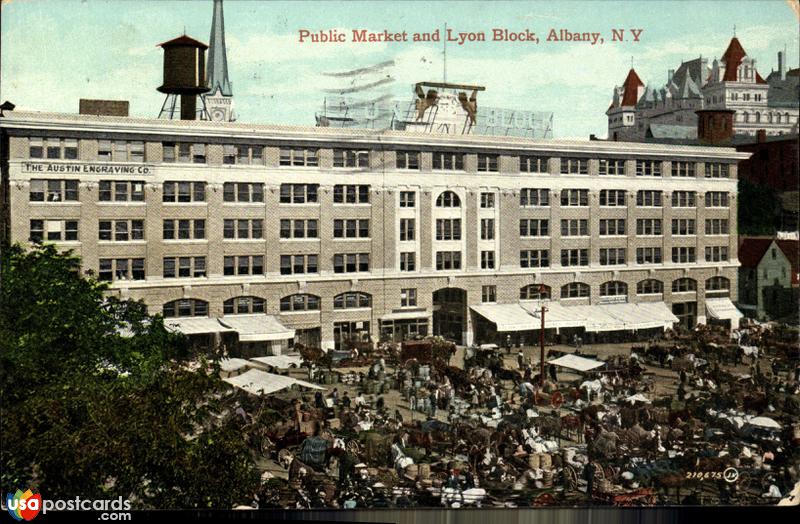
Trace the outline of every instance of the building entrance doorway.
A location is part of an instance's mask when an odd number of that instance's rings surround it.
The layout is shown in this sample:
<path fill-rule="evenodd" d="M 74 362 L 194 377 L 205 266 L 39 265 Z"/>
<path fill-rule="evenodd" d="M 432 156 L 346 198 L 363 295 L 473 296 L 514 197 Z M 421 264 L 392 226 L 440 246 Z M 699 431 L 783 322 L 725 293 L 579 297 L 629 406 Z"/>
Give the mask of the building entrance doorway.
<path fill-rule="evenodd" d="M 433 292 L 433 334 L 441 336 L 458 344 L 463 344 L 465 335 L 467 328 L 467 291 L 459 288 L 445 288 Z"/>

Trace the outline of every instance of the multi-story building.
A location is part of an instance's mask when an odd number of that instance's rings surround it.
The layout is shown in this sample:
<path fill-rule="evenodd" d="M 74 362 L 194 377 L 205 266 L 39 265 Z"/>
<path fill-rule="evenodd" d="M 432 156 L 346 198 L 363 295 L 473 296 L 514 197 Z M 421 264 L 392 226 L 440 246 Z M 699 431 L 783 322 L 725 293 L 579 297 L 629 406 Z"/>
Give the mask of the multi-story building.
<path fill-rule="evenodd" d="M 786 70 L 785 53 L 778 52 L 778 70 L 769 74 L 766 80 L 757 72 L 755 59 L 747 55 L 738 39 L 733 37 L 722 57 L 711 61 L 702 57 L 682 63 L 678 69 L 668 71 L 666 85 L 660 87 L 646 86 L 634 70 L 630 70 L 623 84 L 614 88 L 612 102 L 606 113 L 608 120 L 608 139 L 624 141 L 674 140 L 697 140 L 698 110 L 731 111 L 730 129 L 725 129 L 729 134 L 754 136 L 758 130 L 764 130 L 767 135 L 797 134 L 800 102 L 800 69 Z"/>
<path fill-rule="evenodd" d="M 738 317 L 727 308 L 737 297 L 737 162 L 748 155 L 731 149 L 591 141 L 586 142 L 253 125 L 249 124 L 5 111 L 0 127 L 7 158 L 2 164 L 5 241 L 49 240 L 81 257 L 84 270 L 109 283 L 112 294 L 145 301 L 151 313 L 161 313 L 189 332 L 238 331 L 241 341 L 265 341 L 287 338 L 336 348 L 354 339 L 404 338 L 418 334 L 442 334 L 463 343 L 479 342 L 505 332 L 532 331 L 540 322 L 531 314 L 547 303 L 546 328 L 609 332 L 664 327 L 677 320 L 689 326 L 718 317 Z"/>

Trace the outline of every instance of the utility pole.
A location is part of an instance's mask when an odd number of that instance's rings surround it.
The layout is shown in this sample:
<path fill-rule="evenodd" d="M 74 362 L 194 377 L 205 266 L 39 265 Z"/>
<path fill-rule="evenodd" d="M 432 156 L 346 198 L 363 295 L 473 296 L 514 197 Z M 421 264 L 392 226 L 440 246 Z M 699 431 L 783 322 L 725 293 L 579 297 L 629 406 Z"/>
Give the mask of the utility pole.
<path fill-rule="evenodd" d="M 545 339 L 544 335 L 545 331 L 545 313 L 547 310 L 543 303 L 540 312 L 540 337 L 539 335 L 540 343 L 540 383 L 543 388 L 545 381 Z M 539 295 L 541 301 L 546 289 L 543 283 L 541 284 L 539 288 Z"/>

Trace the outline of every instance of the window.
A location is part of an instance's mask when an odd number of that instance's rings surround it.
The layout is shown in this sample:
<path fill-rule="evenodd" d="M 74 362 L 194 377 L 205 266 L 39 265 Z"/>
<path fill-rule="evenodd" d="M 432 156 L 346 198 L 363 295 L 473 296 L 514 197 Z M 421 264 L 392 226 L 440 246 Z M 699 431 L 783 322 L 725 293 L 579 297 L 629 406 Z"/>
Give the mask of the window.
<path fill-rule="evenodd" d="M 550 263 L 549 258 L 549 250 L 520 250 L 520 268 L 526 268 L 549 267 Z"/>
<path fill-rule="evenodd" d="M 727 192 L 716 192 L 710 191 L 705 194 L 705 207 L 722 207 L 726 208 L 729 207 L 729 196 Z"/>
<path fill-rule="evenodd" d="M 599 175 L 621 176 L 625 175 L 625 161 L 621 159 L 600 159 L 599 164 Z"/>
<path fill-rule="evenodd" d="M 168 240 L 172 240 L 205 239 L 205 219 L 182 219 L 178 220 L 170 219 L 165 219 L 163 222 L 163 239 Z"/>
<path fill-rule="evenodd" d="M 33 242 L 40 242 L 44 240 L 51 241 L 78 241 L 78 220 L 49 220 L 35 219 L 30 221 L 30 225 L 29 240 Z"/>
<path fill-rule="evenodd" d="M 549 235 L 549 219 L 520 219 L 520 237 L 538 237 L 540 236 L 545 237 Z"/>
<path fill-rule="evenodd" d="M 440 251 L 436 253 L 436 270 L 456 270 L 461 268 L 461 251 Z"/>
<path fill-rule="evenodd" d="M 401 252 L 400 255 L 400 271 L 415 271 L 415 252 Z"/>
<path fill-rule="evenodd" d="M 255 145 L 223 145 L 223 164 L 263 164 L 263 146 Z"/>
<path fill-rule="evenodd" d="M 520 288 L 520 300 L 543 300 L 551 298 L 551 288 L 542 284 L 531 284 Z"/>
<path fill-rule="evenodd" d="M 369 219 L 336 219 L 334 222 L 334 238 L 369 238 Z"/>
<path fill-rule="evenodd" d="M 696 192 L 692 191 L 674 191 L 672 194 L 672 207 L 687 207 L 692 208 L 696 207 Z"/>
<path fill-rule="evenodd" d="M 400 201 L 399 204 L 401 208 L 415 208 L 415 199 L 416 193 L 412 191 L 402 191 L 399 193 L 399 197 Z"/>
<path fill-rule="evenodd" d="M 358 254 L 334 254 L 334 273 L 340 273 L 369 272 L 369 253 L 362 253 Z"/>
<path fill-rule="evenodd" d="M 206 182 L 182 182 L 168 181 L 163 184 L 162 202 L 173 203 L 204 202 L 206 194 Z"/>
<path fill-rule="evenodd" d="M 495 251 L 481 251 L 481 269 L 495 269 Z"/>
<path fill-rule="evenodd" d="M 662 219 L 637 219 L 637 235 L 643 236 L 645 235 L 654 236 L 658 236 L 662 235 Z"/>
<path fill-rule="evenodd" d="M 672 263 L 692 263 L 696 262 L 696 253 L 694 247 L 672 247 Z"/>
<path fill-rule="evenodd" d="M 484 192 L 480 194 L 480 207 L 485 209 L 488 208 L 495 208 L 495 193 L 488 193 Z"/>
<path fill-rule="evenodd" d="M 334 298 L 333 305 L 334 309 L 343 309 L 366 308 L 372 307 L 372 298 L 369 294 L 358 292 L 347 292 L 335 296 Z"/>
<path fill-rule="evenodd" d="M 419 152 L 397 151 L 396 154 L 396 166 L 398 169 L 402 169 L 419 170 Z"/>
<path fill-rule="evenodd" d="M 333 189 L 333 203 L 338 204 L 368 204 L 370 200 L 369 199 L 370 185 L 335 185 Z"/>
<path fill-rule="evenodd" d="M 626 234 L 625 219 L 601 219 L 599 223 L 599 234 L 602 236 L 620 236 Z"/>
<path fill-rule="evenodd" d="M 280 303 L 280 312 L 305 311 L 316 311 L 320 309 L 320 299 L 318 296 L 307 294 L 294 294 L 281 298 Z"/>
<path fill-rule="evenodd" d="M 30 182 L 29 199 L 32 202 L 46 202 L 79 201 L 79 184 L 78 180 L 53 180 L 33 179 Z"/>
<path fill-rule="evenodd" d="M 144 258 L 136 258 L 134 259 L 99 259 L 99 263 L 98 280 L 102 281 L 123 280 L 145 280 Z"/>
<path fill-rule="evenodd" d="M 311 273 L 318 273 L 318 255 L 280 255 L 280 274 L 285 275 Z"/>
<path fill-rule="evenodd" d="M 626 204 L 625 200 L 626 192 L 625 190 L 601 190 L 599 197 L 599 205 L 612 207 L 617 206 L 625 206 Z"/>
<path fill-rule="evenodd" d="M 264 202 L 264 188 L 263 184 L 257 183 L 237 183 L 229 182 L 223 184 L 223 202 L 259 203 Z"/>
<path fill-rule="evenodd" d="M 627 284 L 623 282 L 619 281 L 610 281 L 603 283 L 600 287 L 600 297 L 615 296 L 627 296 Z"/>
<path fill-rule="evenodd" d="M 721 163 L 705 163 L 705 178 L 729 178 L 729 165 Z"/>
<path fill-rule="evenodd" d="M 637 192 L 637 196 L 636 205 L 640 207 L 662 207 L 662 191 L 648 190 L 641 190 Z"/>
<path fill-rule="evenodd" d="M 549 200 L 549 193 L 548 189 L 542 188 L 522 188 L 520 191 L 520 207 L 527 207 L 532 206 L 547 207 L 550 205 Z"/>
<path fill-rule="evenodd" d="M 293 238 L 297 239 L 308 238 L 318 238 L 318 223 L 316 219 L 281 219 L 279 235 L 281 239 L 289 239 Z"/>
<path fill-rule="evenodd" d="M 165 257 L 163 260 L 163 278 L 169 278 L 206 277 L 206 261 L 204 256 L 196 256 L 194 257 Z"/>
<path fill-rule="evenodd" d="M 119 241 L 140 240 L 144 239 L 144 220 L 101 220 L 99 222 L 98 235 L 98 239 L 104 241 Z"/>
<path fill-rule="evenodd" d="M 316 203 L 317 201 L 318 189 L 318 184 L 282 184 L 280 187 L 280 203 L 285 204 L 295 204 Z"/>
<path fill-rule="evenodd" d="M 588 236 L 589 233 L 588 228 L 588 219 L 561 219 L 561 236 L 567 237 L 574 236 Z"/>
<path fill-rule="evenodd" d="M 401 307 L 417 307 L 417 288 L 406 288 L 401 290 L 400 297 L 400 303 Z"/>
<path fill-rule="evenodd" d="M 196 299 L 180 299 L 164 304 L 163 309 L 163 314 L 164 318 L 183 317 L 204 317 L 208 315 L 208 302 Z"/>
<path fill-rule="evenodd" d="M 708 262 L 715 262 L 728 261 L 728 246 L 705 246 L 705 260 Z"/>
<path fill-rule="evenodd" d="M 333 167 L 337 167 L 341 168 L 348 167 L 369 167 L 369 151 L 348 150 L 336 149 L 334 151 L 333 163 Z"/>
<path fill-rule="evenodd" d="M 482 288 L 482 302 L 485 303 L 492 302 L 496 302 L 496 285 L 483 285 Z"/>
<path fill-rule="evenodd" d="M 561 291 L 561 299 L 572 298 L 588 298 L 590 295 L 590 289 L 589 285 L 582 283 L 575 282 L 562 286 Z"/>
<path fill-rule="evenodd" d="M 544 173 L 548 172 L 548 163 L 549 159 L 548 157 L 528 156 L 520 156 L 520 172 L 537 173 Z"/>
<path fill-rule="evenodd" d="M 561 251 L 561 265 L 565 267 L 576 266 L 588 266 L 589 264 L 588 249 L 566 249 Z"/>
<path fill-rule="evenodd" d="M 464 170 L 464 153 L 434 152 L 432 155 L 432 168 L 435 170 Z"/>
<path fill-rule="evenodd" d="M 730 282 L 727 278 L 719 276 L 715 276 L 710 278 L 706 280 L 705 285 L 706 291 L 717 292 L 725 292 L 721 294 L 729 294 L 730 288 Z M 721 293 L 712 293 L 716 296 Z"/>
<path fill-rule="evenodd" d="M 400 219 L 400 236 L 399 234 L 400 241 L 413 241 L 415 238 L 415 219 Z"/>
<path fill-rule="evenodd" d="M 662 263 L 662 251 L 661 247 L 645 247 L 636 249 L 637 264 L 658 264 Z"/>
<path fill-rule="evenodd" d="M 729 234 L 729 224 L 728 219 L 706 219 L 705 224 L 705 235 L 725 235 Z"/>
<path fill-rule="evenodd" d="M 448 241 L 461 239 L 461 219 L 436 219 L 436 240 Z"/>
<path fill-rule="evenodd" d="M 228 239 L 263 239 L 263 219 L 224 219 L 223 224 L 223 238 Z"/>
<path fill-rule="evenodd" d="M 266 302 L 263 298 L 252 296 L 241 296 L 225 300 L 223 304 L 223 314 L 227 315 L 232 314 L 252 314 L 265 313 L 265 306 Z"/>
<path fill-rule="evenodd" d="M 78 159 L 78 139 L 67 139 L 51 138 L 45 139 L 38 137 L 31 137 L 29 140 L 29 157 L 33 159 L 38 158 L 58 159 L 74 160 Z"/>
<path fill-rule="evenodd" d="M 264 275 L 264 257 L 260 255 L 256 256 L 223 256 L 223 273 L 226 276 L 241 275 Z"/>
<path fill-rule="evenodd" d="M 279 166 L 314 167 L 318 166 L 318 151 L 315 149 L 293 148 L 283 147 L 280 150 Z"/>
<path fill-rule="evenodd" d="M 460 198 L 454 192 L 450 191 L 445 191 L 439 195 L 436 201 L 436 207 L 455 208 L 460 207 Z"/>
<path fill-rule="evenodd" d="M 588 206 L 588 189 L 563 189 L 561 192 L 561 206 Z"/>
<path fill-rule="evenodd" d="M 477 154 L 477 168 L 478 172 L 498 172 L 499 169 L 498 164 L 498 155 L 486 154 Z"/>
<path fill-rule="evenodd" d="M 637 283 L 637 294 L 642 295 L 663 294 L 663 282 L 653 279 L 647 279 L 641 281 Z"/>
<path fill-rule="evenodd" d="M 672 163 L 672 177 L 696 177 L 696 170 L 694 162 L 676 162 L 678 161 Z"/>
<path fill-rule="evenodd" d="M 43 158 L 44 152 L 44 142 L 43 138 L 39 137 L 29 137 L 29 158 L 34 159 L 39 159 Z"/>
<path fill-rule="evenodd" d="M 493 240 L 495 236 L 495 223 L 494 219 L 481 219 L 481 240 Z"/>
<path fill-rule="evenodd" d="M 636 176 L 644 176 L 661 177 L 661 161 L 651 160 L 636 160 Z"/>
<path fill-rule="evenodd" d="M 588 174 L 588 159 L 572 158 L 561 158 L 560 165 L 560 172 L 563 174 L 573 174 L 584 175 Z"/>
<path fill-rule="evenodd" d="M 672 293 L 689 292 L 694 292 L 697 288 L 697 284 L 695 280 L 688 278 L 681 278 L 673 281 L 672 286 Z"/>
<path fill-rule="evenodd" d="M 622 265 L 626 264 L 626 248 L 601 248 L 599 254 L 600 255 L 599 260 L 600 265 Z"/>
<path fill-rule="evenodd" d="M 695 219 L 672 219 L 672 236 L 690 236 L 696 234 L 696 223 Z"/>

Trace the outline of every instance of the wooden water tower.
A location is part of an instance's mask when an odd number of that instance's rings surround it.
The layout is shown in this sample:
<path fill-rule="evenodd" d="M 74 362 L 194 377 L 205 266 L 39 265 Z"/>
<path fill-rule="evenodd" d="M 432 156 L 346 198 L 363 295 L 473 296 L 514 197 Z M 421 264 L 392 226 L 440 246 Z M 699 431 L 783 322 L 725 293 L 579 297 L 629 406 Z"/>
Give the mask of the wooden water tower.
<path fill-rule="evenodd" d="M 164 50 L 163 75 L 163 85 L 156 89 L 167 95 L 158 118 L 174 119 L 177 103 L 180 96 L 180 107 L 179 112 L 181 120 L 194 120 L 198 118 L 197 101 L 198 95 L 208 92 L 205 65 L 205 53 L 207 45 L 184 34 L 178 38 L 159 44 Z M 201 116 L 207 118 L 207 112 L 204 102 L 201 96 Z"/>

